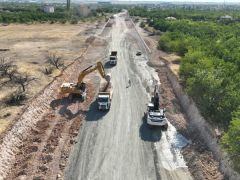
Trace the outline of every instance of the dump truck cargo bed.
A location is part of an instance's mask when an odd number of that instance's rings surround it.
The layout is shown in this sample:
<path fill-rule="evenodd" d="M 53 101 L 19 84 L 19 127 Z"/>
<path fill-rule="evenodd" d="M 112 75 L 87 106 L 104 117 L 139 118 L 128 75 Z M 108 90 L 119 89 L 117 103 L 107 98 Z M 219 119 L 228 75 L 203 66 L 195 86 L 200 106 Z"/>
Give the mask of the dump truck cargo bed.
<path fill-rule="evenodd" d="M 112 96 L 113 92 L 111 82 L 101 82 L 100 85 L 97 101 L 98 101 L 98 109 L 101 110 L 109 110 L 111 105 Z"/>

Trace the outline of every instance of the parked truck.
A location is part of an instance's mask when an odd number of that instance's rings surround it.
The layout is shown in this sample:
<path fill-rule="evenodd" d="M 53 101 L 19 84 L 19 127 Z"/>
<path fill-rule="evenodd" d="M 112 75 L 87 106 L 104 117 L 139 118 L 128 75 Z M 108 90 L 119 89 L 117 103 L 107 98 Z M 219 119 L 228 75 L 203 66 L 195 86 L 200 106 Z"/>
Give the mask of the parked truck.
<path fill-rule="evenodd" d="M 97 99 L 98 105 L 98 109 L 101 110 L 109 110 L 111 106 L 112 96 L 113 92 L 111 82 L 109 81 L 105 81 L 107 82 L 101 82 L 99 91 Z M 109 74 L 108 76 L 110 76 Z"/>
<path fill-rule="evenodd" d="M 117 55 L 117 51 L 111 51 L 109 62 L 111 65 L 116 65 L 117 63 L 117 58 L 118 60 Z"/>

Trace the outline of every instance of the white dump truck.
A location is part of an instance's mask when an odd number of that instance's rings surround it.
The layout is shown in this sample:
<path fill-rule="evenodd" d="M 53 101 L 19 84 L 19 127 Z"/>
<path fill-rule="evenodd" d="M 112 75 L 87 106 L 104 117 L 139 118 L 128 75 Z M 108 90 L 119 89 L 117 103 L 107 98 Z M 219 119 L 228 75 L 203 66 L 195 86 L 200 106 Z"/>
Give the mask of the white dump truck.
<path fill-rule="evenodd" d="M 111 106 L 111 105 L 113 90 L 112 86 L 110 81 L 106 81 L 108 82 L 101 82 L 99 91 L 97 99 L 98 105 L 98 109 L 101 110 L 109 110 Z"/>
<path fill-rule="evenodd" d="M 155 108 L 153 103 L 149 103 L 148 105 L 147 118 L 147 124 L 153 126 L 158 126 L 162 127 L 166 129 L 168 126 L 167 119 L 165 115 L 165 109 L 159 109 L 161 108 L 157 109 Z"/>
<path fill-rule="evenodd" d="M 117 51 L 111 51 L 110 58 L 109 59 L 109 63 L 112 65 L 116 65 L 117 63 L 118 58 L 117 57 Z"/>

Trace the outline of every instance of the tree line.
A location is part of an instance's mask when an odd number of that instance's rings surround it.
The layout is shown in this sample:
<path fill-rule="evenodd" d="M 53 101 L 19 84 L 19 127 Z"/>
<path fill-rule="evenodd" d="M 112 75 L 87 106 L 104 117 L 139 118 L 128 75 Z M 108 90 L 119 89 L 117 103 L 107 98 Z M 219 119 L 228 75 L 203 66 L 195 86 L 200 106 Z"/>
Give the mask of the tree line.
<path fill-rule="evenodd" d="M 205 119 L 222 127 L 226 132 L 222 139 L 222 145 L 229 153 L 234 163 L 236 169 L 240 171 L 240 100 L 240 30 L 239 14 L 236 10 L 218 11 L 197 10 L 175 9 L 159 9 L 150 11 L 143 8 L 136 8 L 129 10 L 131 16 L 139 16 L 148 18 L 146 24 L 162 32 L 159 42 L 159 49 L 169 52 L 174 52 L 181 56 L 180 73 L 180 77 L 186 91 L 193 98 Z M 165 17 L 176 17 L 176 20 L 169 20 Z M 222 17 L 229 14 L 227 19 Z"/>
<path fill-rule="evenodd" d="M 77 6 L 73 6 L 68 12 L 64 6 L 60 5 L 55 5 L 55 12 L 53 13 L 45 13 L 42 6 L 37 4 L 18 4 L 4 3 L 3 2 L 2 7 L 0 10 L 0 23 L 7 23 L 5 24 L 14 23 L 25 23 L 40 22 L 44 22 L 57 23 L 55 22 L 64 23 L 69 22 L 73 24 L 75 24 L 79 21 L 84 19 L 85 18 L 81 16 L 79 12 L 79 7 Z M 97 16 L 96 10 L 91 12 L 90 16 L 94 17 Z"/>

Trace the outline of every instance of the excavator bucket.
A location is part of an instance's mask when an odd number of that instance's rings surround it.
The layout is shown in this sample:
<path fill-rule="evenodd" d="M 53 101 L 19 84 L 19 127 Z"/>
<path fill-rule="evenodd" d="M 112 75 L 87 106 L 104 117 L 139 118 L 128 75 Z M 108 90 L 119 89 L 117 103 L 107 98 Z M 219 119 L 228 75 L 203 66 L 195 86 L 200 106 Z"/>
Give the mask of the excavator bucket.
<path fill-rule="evenodd" d="M 111 74 L 109 73 L 105 75 L 105 78 L 107 82 L 110 82 L 111 78 Z"/>

